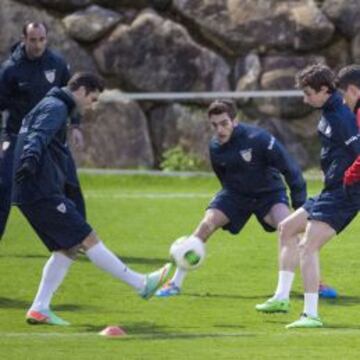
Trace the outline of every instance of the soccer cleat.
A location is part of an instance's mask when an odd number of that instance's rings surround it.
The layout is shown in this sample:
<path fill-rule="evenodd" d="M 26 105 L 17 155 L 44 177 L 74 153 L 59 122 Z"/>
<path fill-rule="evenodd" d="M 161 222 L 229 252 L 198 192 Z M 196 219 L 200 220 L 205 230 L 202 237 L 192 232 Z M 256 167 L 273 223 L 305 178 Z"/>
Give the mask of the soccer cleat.
<path fill-rule="evenodd" d="M 56 315 L 50 310 L 40 310 L 42 311 L 29 310 L 26 315 L 26 321 L 27 323 L 32 325 L 43 324 L 56 325 L 65 326 L 70 325 L 70 323 L 62 319 Z"/>
<path fill-rule="evenodd" d="M 181 289 L 172 282 L 168 282 L 162 287 L 156 291 L 155 296 L 160 297 L 169 297 L 179 295 L 181 291 Z"/>
<path fill-rule="evenodd" d="M 286 326 L 287 329 L 296 328 L 318 328 L 323 327 L 323 324 L 319 317 L 313 317 L 303 313 L 300 318 L 300 319 L 294 322 L 287 325 Z"/>
<path fill-rule="evenodd" d="M 169 279 L 171 270 L 173 269 L 173 265 L 170 263 L 166 263 L 163 267 L 156 271 L 146 275 L 145 281 L 145 285 L 143 290 L 139 292 L 139 294 L 142 298 L 147 299 L 148 299 L 153 296 L 158 289 Z"/>
<path fill-rule="evenodd" d="M 319 288 L 319 297 L 329 299 L 333 299 L 337 298 L 338 295 L 336 290 L 327 285 L 320 283 Z"/>
<path fill-rule="evenodd" d="M 289 300 L 284 300 L 268 299 L 265 303 L 256 305 L 255 308 L 257 311 L 265 313 L 285 313 L 289 312 L 290 304 Z"/>

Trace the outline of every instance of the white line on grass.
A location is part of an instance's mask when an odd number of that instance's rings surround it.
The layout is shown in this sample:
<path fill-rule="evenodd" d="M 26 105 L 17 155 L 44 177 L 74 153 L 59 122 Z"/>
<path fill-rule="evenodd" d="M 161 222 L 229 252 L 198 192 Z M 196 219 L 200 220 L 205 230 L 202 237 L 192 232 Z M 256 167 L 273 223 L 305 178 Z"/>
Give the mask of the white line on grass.
<path fill-rule="evenodd" d="M 98 191 L 86 191 L 85 198 L 100 198 L 123 199 L 139 199 L 143 198 L 152 199 L 176 199 L 187 198 L 185 199 L 194 198 L 210 198 L 215 194 L 205 193 L 148 193 L 144 192 L 124 193 L 118 193 Z"/>
<path fill-rule="evenodd" d="M 213 332 L 203 333 L 199 332 L 195 333 L 162 333 L 125 335 L 123 338 L 142 339 L 147 339 L 151 338 L 155 340 L 166 338 L 190 338 L 191 336 L 198 337 L 226 337 L 249 336 L 269 336 L 269 332 L 247 332 L 237 332 L 233 333 L 219 332 L 211 333 Z M 342 335 L 360 335 L 360 329 L 337 329 L 323 328 L 321 329 L 316 329 L 313 331 L 306 331 L 286 330 L 273 333 L 270 336 L 280 336 L 282 337 L 287 336 L 291 337 L 292 336 L 326 336 L 333 335 L 337 336 Z M 24 337 L 29 338 L 33 337 L 44 338 L 61 338 L 88 337 L 101 336 L 97 333 L 91 332 L 64 333 L 54 332 L 38 333 L 16 332 L 12 333 L 6 332 L 0 332 L 0 338 L 19 338 Z"/>

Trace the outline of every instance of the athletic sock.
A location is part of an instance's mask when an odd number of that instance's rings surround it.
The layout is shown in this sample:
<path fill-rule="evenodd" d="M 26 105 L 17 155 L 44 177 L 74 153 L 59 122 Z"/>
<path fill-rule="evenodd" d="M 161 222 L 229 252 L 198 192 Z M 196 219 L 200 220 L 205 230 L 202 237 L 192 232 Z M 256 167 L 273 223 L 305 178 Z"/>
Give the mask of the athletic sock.
<path fill-rule="evenodd" d="M 277 288 L 273 297 L 273 299 L 280 300 L 288 300 L 289 298 L 292 285 L 294 278 L 294 272 L 286 271 L 279 271 L 278 278 L 278 283 Z"/>
<path fill-rule="evenodd" d="M 182 269 L 178 267 L 177 268 L 175 272 L 175 273 L 170 282 L 174 284 L 176 286 L 180 288 L 181 288 L 183 282 L 187 274 L 187 271 Z"/>
<path fill-rule="evenodd" d="M 60 252 L 54 252 L 45 265 L 43 269 L 41 281 L 36 295 L 32 305 L 30 309 L 36 311 L 45 310 L 49 309 L 49 306 L 54 293 L 58 288 L 62 282 L 66 275 L 68 270 L 73 262 L 74 261 Z"/>
<path fill-rule="evenodd" d="M 86 252 L 87 257 L 99 268 L 109 273 L 115 277 L 122 280 L 131 286 L 141 291 L 144 287 L 145 281 L 145 275 L 138 273 L 133 271 L 129 268 L 114 254 L 101 242 L 99 242 L 88 250 Z"/>
<path fill-rule="evenodd" d="M 318 303 L 319 295 L 316 291 L 316 293 L 305 293 L 304 296 L 304 313 L 310 316 L 314 317 L 318 317 Z"/>

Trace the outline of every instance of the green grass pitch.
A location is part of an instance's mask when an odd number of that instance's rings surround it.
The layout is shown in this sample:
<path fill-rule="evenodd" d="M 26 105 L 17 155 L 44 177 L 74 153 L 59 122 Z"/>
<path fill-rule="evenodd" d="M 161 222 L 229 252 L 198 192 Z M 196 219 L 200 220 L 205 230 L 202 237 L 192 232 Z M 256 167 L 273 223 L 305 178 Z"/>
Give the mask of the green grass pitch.
<path fill-rule="evenodd" d="M 24 321 L 24 315 L 36 291 L 43 266 L 48 256 L 47 251 L 18 211 L 13 209 L 6 234 L 0 244 L 0 360 L 75 359 L 93 360 L 122 359 L 309 359 L 360 359 L 360 222 L 357 218 L 344 233 L 330 242 L 321 252 L 322 274 L 325 281 L 336 287 L 341 296 L 337 300 L 320 301 L 320 314 L 326 325 L 323 329 L 301 330 L 285 330 L 284 325 L 298 318 L 303 306 L 301 278 L 297 273 L 292 296 L 292 306 L 289 314 L 273 315 L 257 314 L 254 309 L 255 304 L 263 301 L 273 293 L 277 278 L 277 245 L 275 235 L 264 233 L 253 218 L 239 236 L 232 236 L 220 230 L 208 243 L 206 260 L 203 267 L 187 276 L 181 297 L 143 301 L 126 285 L 99 270 L 83 257 L 75 263 L 53 300 L 53 309 L 62 317 L 72 323 L 71 327 L 29 326 Z M 172 178 L 137 176 L 99 175 L 82 175 L 81 179 L 86 197 L 89 221 L 106 244 L 132 268 L 144 272 L 152 271 L 168 260 L 168 250 L 172 241 L 191 232 L 201 218 L 205 207 L 219 186 L 215 178 Z M 111 339 L 100 337 L 97 333 L 107 325 L 120 325 L 129 333 L 126 337 Z M 309 193 L 314 195 L 320 188 L 320 182 L 309 182 Z"/>

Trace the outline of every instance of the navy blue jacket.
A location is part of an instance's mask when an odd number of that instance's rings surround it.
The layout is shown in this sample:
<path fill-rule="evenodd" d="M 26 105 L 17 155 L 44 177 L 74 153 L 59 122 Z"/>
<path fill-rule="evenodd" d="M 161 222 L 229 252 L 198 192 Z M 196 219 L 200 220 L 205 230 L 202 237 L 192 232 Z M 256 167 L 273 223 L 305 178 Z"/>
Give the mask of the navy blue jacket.
<path fill-rule="evenodd" d="M 222 145 L 214 137 L 210 143 L 210 157 L 213 169 L 224 188 L 244 196 L 257 198 L 263 194 L 280 190 L 285 190 L 285 186 L 281 176 L 282 173 L 290 189 L 291 195 L 292 205 L 295 209 L 299 207 L 306 201 L 306 185 L 300 169 L 296 162 L 289 155 L 283 146 L 270 134 L 265 130 L 252 126 L 243 124 L 239 124 L 235 128 L 229 141 Z"/>
<path fill-rule="evenodd" d="M 321 167 L 325 177 L 324 181 L 325 185 L 325 189 L 333 189 L 343 185 L 343 179 L 345 171 L 355 160 L 360 154 L 360 139 L 359 130 L 357 125 L 355 116 L 348 106 L 344 104 L 343 99 L 339 92 L 334 92 L 329 98 L 322 108 L 322 116 L 318 125 L 318 132 L 322 146 L 320 155 L 321 159 Z"/>
<path fill-rule="evenodd" d="M 24 159 L 31 158 L 37 163 L 35 176 L 30 176 L 20 183 L 14 182 L 12 198 L 14 204 L 24 204 L 31 203 L 43 198 L 47 198 L 59 195 L 63 197 L 68 167 L 68 159 L 71 155 L 66 142 L 67 119 L 75 107 L 75 102 L 71 93 L 67 90 L 56 88 L 52 88 L 46 96 L 24 119 L 23 124 L 20 130 L 15 150 L 14 163 L 14 173 L 18 169 L 21 163 Z"/>
<path fill-rule="evenodd" d="M 66 85 L 70 77 L 68 66 L 62 57 L 47 48 L 43 55 L 37 59 L 31 60 L 27 57 L 23 44 L 18 44 L 13 47 L 12 52 L 8 60 L 3 63 L 0 70 L 0 111 L 7 110 L 5 132 L 12 134 L 17 134 L 21 126 L 22 119 L 47 93 L 50 89 L 56 86 L 61 87 Z"/>

